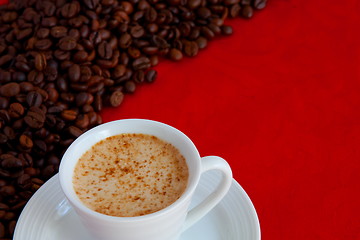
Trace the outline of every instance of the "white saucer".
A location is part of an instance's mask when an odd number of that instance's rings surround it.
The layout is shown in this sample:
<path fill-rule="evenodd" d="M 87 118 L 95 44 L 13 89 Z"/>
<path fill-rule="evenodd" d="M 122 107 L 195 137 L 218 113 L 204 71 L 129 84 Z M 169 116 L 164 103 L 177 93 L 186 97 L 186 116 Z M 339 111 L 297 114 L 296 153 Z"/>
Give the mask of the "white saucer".
<path fill-rule="evenodd" d="M 60 187 L 58 175 L 55 175 L 38 190 L 29 201 L 22 212 L 16 226 L 13 240 L 94 240 L 88 234 L 66 199 Z M 249 197 L 239 184 L 234 179 L 232 185 L 228 193 L 222 201 L 210 212 L 202 219 L 182 234 L 180 240 L 260 240 L 260 228 L 258 218 L 254 207 Z M 206 172 L 202 177 L 193 199 L 192 205 L 194 206 L 208 195 L 215 186 L 219 182 L 220 176 L 217 172 Z"/>

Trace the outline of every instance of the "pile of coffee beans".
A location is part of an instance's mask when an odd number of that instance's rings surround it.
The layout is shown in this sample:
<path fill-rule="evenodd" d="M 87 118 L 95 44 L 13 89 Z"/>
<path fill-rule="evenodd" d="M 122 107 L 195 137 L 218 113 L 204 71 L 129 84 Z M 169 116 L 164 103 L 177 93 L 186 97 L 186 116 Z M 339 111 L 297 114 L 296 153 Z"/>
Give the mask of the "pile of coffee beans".
<path fill-rule="evenodd" d="M 58 171 L 60 159 L 67 148 L 77 137 L 90 128 L 102 123 L 99 113 L 104 106 L 120 106 L 126 94 L 134 93 L 138 84 L 146 82 L 151 83 L 156 79 L 157 73 L 153 68 L 162 57 L 177 61 L 187 57 L 193 57 L 218 35 L 232 35 L 232 28 L 224 24 L 224 19 L 238 17 L 251 18 L 255 9 L 263 9 L 266 5 L 266 0 L 82 0 L 18 0 L 0 8 L 0 239 L 8 239 L 12 237 L 17 218 L 27 201 L 41 185 Z"/>

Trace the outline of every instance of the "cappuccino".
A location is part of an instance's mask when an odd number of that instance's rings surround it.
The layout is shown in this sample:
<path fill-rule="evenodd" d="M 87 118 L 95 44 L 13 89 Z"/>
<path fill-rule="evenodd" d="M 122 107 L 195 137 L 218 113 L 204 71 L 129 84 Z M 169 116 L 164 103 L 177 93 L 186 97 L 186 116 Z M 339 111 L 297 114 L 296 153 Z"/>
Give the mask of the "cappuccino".
<path fill-rule="evenodd" d="M 109 137 L 95 144 L 86 152 L 82 156 L 78 161 L 74 170 L 73 181 L 73 187 L 79 199 L 89 208 L 100 213 L 112 216 L 125 217 L 131 217 L 140 216 L 158 211 L 174 203 L 183 193 L 187 186 L 189 173 L 185 158 L 181 154 L 178 149 L 169 143 L 162 140 L 154 136 L 145 134 L 127 133 Z"/>

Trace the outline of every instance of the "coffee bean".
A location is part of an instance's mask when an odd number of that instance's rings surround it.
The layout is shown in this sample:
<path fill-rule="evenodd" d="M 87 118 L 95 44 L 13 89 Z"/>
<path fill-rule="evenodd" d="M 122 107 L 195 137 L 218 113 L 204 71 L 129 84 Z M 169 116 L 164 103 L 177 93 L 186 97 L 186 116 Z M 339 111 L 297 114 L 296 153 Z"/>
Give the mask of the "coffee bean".
<path fill-rule="evenodd" d="M 190 9 L 194 9 L 199 7 L 200 6 L 202 1 L 200 0 L 188 0 L 187 5 Z"/>
<path fill-rule="evenodd" d="M 64 5 L 61 9 L 61 13 L 63 17 L 67 18 L 71 18 L 78 14 L 79 9 L 80 7 L 78 2 L 72 2 Z"/>
<path fill-rule="evenodd" d="M 47 28 L 40 28 L 37 32 L 37 38 L 42 39 L 48 38 L 48 37 L 50 34 L 50 30 Z"/>
<path fill-rule="evenodd" d="M 4 224 L 1 222 L 0 223 L 0 238 L 4 238 L 6 233 Z M 4 215 L 6 213 L 4 212 L 6 211 L 0 210 L 1 211 L 3 211 Z"/>
<path fill-rule="evenodd" d="M 131 81 L 126 81 L 124 87 L 125 87 L 125 91 L 128 93 L 134 93 L 136 89 L 136 86 L 135 82 Z"/>
<path fill-rule="evenodd" d="M 111 106 L 116 107 L 118 107 L 122 102 L 124 98 L 124 94 L 120 91 L 114 91 L 111 95 L 109 101 Z"/>
<path fill-rule="evenodd" d="M 131 36 L 135 38 L 139 38 L 143 36 L 145 33 L 145 31 L 143 27 L 139 25 L 136 25 L 130 28 L 130 32 Z"/>
<path fill-rule="evenodd" d="M 241 16 L 245 18 L 251 18 L 253 15 L 253 9 L 250 5 L 247 5 L 243 6 L 243 7 L 241 11 Z"/>
<path fill-rule="evenodd" d="M 6 169 L 11 168 L 19 168 L 23 167 L 23 164 L 21 160 L 13 156 L 9 156 L 11 157 L 8 157 L 2 160 L 1 165 L 2 167 Z"/>
<path fill-rule="evenodd" d="M 101 0 L 83 0 L 82 2 L 90 9 L 95 9 L 98 5 L 100 1 Z"/>
<path fill-rule="evenodd" d="M 24 110 L 25 111 L 23 106 L 19 103 L 15 103 L 17 102 L 10 104 L 9 110 L 9 114 L 11 118 L 16 119 L 14 118 L 19 118 L 24 114 Z"/>
<path fill-rule="evenodd" d="M 181 51 L 175 48 L 172 48 L 169 53 L 169 56 L 171 60 L 178 61 L 182 59 L 183 57 L 183 55 Z"/>
<path fill-rule="evenodd" d="M 9 105 L 9 99 L 4 97 L 0 97 L 0 109 L 7 109 Z"/>
<path fill-rule="evenodd" d="M 52 41 L 49 39 L 40 39 L 35 42 L 34 46 L 36 49 L 44 51 L 49 49 L 52 45 Z"/>
<path fill-rule="evenodd" d="M 13 60 L 13 57 L 9 54 L 5 55 L 0 57 L 0 66 L 2 66 Z"/>
<path fill-rule="evenodd" d="M 223 25 L 221 28 L 222 33 L 225 35 L 230 35 L 234 32 L 233 31 L 232 27 L 227 25 Z"/>
<path fill-rule="evenodd" d="M 55 17 L 46 17 L 42 19 L 41 24 L 44 27 L 52 27 L 56 26 L 57 22 L 57 18 Z"/>
<path fill-rule="evenodd" d="M 24 118 L 24 122 L 30 127 L 35 129 L 39 129 L 42 127 L 43 127 L 45 120 L 45 115 L 38 107 L 34 106 L 28 110 L 27 114 Z"/>
<path fill-rule="evenodd" d="M 56 27 L 52 27 L 50 33 L 52 37 L 57 38 L 62 38 L 66 36 L 67 34 L 68 29 L 66 27 L 62 26 L 54 26 Z"/>
<path fill-rule="evenodd" d="M 145 80 L 150 83 L 154 82 L 157 77 L 157 71 L 153 69 L 150 70 L 146 73 Z"/>
<path fill-rule="evenodd" d="M 77 115 L 77 113 L 75 111 L 71 110 L 65 110 L 61 112 L 61 116 L 64 120 L 68 121 L 72 121 L 76 119 Z"/>
<path fill-rule="evenodd" d="M 78 82 L 80 80 L 81 74 L 81 69 L 79 65 L 77 64 L 72 64 L 68 69 L 68 73 L 69 79 L 73 82 Z"/>
<path fill-rule="evenodd" d="M 98 46 L 98 50 L 97 48 L 99 56 L 104 59 L 110 59 L 112 57 L 113 53 L 112 47 L 111 46 L 108 42 L 105 41 L 101 42 Z"/>
<path fill-rule="evenodd" d="M 77 138 L 78 137 L 83 133 L 82 130 L 81 130 L 78 128 L 74 126 L 70 126 L 68 129 L 69 134 L 72 136 Z"/>
<path fill-rule="evenodd" d="M 46 68 L 47 64 L 47 61 L 45 55 L 42 53 L 38 53 L 35 57 L 35 67 L 38 71 L 42 71 Z"/>
<path fill-rule="evenodd" d="M 131 44 L 132 42 L 132 38 L 130 34 L 126 33 L 125 33 L 121 35 L 118 42 L 119 42 L 119 47 L 124 49 L 128 48 Z"/>
<path fill-rule="evenodd" d="M 61 38 L 59 42 L 59 47 L 61 50 L 68 51 L 75 49 L 75 48 L 77 44 L 76 39 L 73 39 L 75 38 L 68 36 L 64 36 L 66 37 Z"/>
<path fill-rule="evenodd" d="M 199 49 L 204 49 L 207 45 L 208 41 L 207 39 L 203 37 L 199 37 L 196 41 L 197 45 L 198 45 Z"/>
<path fill-rule="evenodd" d="M 42 2 L 43 7 L 43 11 L 45 15 L 51 17 L 49 16 L 53 16 L 56 10 L 56 7 L 54 3 L 47 1 L 46 2 Z"/>
<path fill-rule="evenodd" d="M 12 97 L 18 95 L 20 92 L 20 85 L 18 83 L 12 82 L 10 83 L 8 83 L 0 87 L 0 95 L 4 97 Z"/>
<path fill-rule="evenodd" d="M 33 147 L 33 143 L 32 139 L 28 136 L 23 134 L 23 135 L 20 136 L 19 141 L 20 145 L 25 149 L 29 149 Z"/>
<path fill-rule="evenodd" d="M 197 55 L 198 53 L 199 48 L 196 42 L 192 41 L 186 41 L 184 44 L 184 51 L 185 55 L 189 57 L 193 57 Z"/>
<path fill-rule="evenodd" d="M 137 58 L 137 59 L 133 61 L 132 66 L 134 69 L 135 70 L 141 70 L 149 68 L 151 66 L 150 63 L 150 59 L 146 57 L 141 57 Z"/>
<path fill-rule="evenodd" d="M 41 94 L 36 91 L 32 91 L 28 93 L 26 97 L 26 100 L 29 106 L 31 107 L 33 106 L 38 107 L 42 104 L 43 100 L 43 98 Z"/>
<path fill-rule="evenodd" d="M 151 66 L 156 66 L 159 62 L 159 57 L 156 55 L 154 55 L 150 57 L 150 62 Z"/>
<path fill-rule="evenodd" d="M 76 120 L 75 122 L 75 126 L 81 129 L 85 129 L 89 127 L 90 122 L 89 118 L 87 114 L 81 114 L 79 115 L 78 115 Z"/>
<path fill-rule="evenodd" d="M 267 1 L 268 0 L 255 0 L 253 1 L 253 5 L 256 9 L 260 10 L 266 7 Z"/>
<path fill-rule="evenodd" d="M 27 29 L 20 30 L 17 35 L 17 37 L 16 35 L 17 40 L 21 40 L 28 37 L 32 34 L 33 31 L 32 28 L 25 28 Z"/>

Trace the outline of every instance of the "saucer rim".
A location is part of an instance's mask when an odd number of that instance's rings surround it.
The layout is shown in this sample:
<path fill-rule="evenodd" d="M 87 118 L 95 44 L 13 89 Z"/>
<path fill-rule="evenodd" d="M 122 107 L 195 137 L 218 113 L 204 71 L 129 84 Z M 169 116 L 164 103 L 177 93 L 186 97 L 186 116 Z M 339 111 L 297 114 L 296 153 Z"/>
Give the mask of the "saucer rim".
<path fill-rule="evenodd" d="M 37 197 L 49 191 L 48 187 L 54 184 L 58 185 L 56 192 L 63 195 L 60 202 L 64 201 L 66 198 L 59 185 L 59 179 L 58 174 L 56 174 L 44 183 L 41 187 L 30 199 L 22 211 L 16 225 L 14 233 L 13 240 L 21 240 L 19 237 L 22 233 L 24 226 L 29 225 L 25 223 L 28 221 L 28 212 L 31 212 L 32 207 L 41 198 Z M 250 198 L 246 192 L 238 182 L 233 178 L 231 186 L 227 195 L 232 193 L 240 198 L 241 196 L 242 201 L 247 201 L 243 204 L 246 206 L 247 210 L 252 217 L 251 221 L 252 220 L 254 224 L 254 228 L 252 230 L 255 236 L 254 240 L 261 240 L 261 231 L 259 218 L 253 203 Z M 224 203 L 224 199 L 218 204 Z M 57 180 L 58 184 L 55 183 Z"/>

